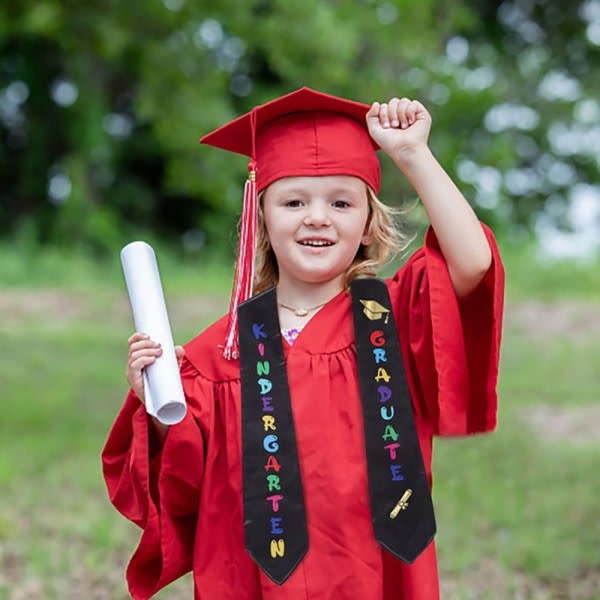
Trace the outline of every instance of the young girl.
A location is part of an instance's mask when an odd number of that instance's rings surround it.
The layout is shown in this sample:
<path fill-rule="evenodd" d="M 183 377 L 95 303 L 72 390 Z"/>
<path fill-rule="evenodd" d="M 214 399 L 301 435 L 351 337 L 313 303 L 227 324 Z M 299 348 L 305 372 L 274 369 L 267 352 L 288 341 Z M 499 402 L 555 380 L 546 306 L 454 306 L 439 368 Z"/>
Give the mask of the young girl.
<path fill-rule="evenodd" d="M 127 377 L 132 388 L 112 430 L 103 453 L 104 471 L 112 503 L 144 531 L 127 571 L 130 592 L 135 599 L 148 598 L 185 572 L 193 571 L 195 598 L 206 600 L 244 599 L 433 600 L 439 597 L 430 488 L 432 437 L 490 431 L 496 426 L 496 386 L 502 313 L 503 271 L 494 240 L 427 147 L 431 117 L 420 102 L 403 98 L 367 106 L 304 88 L 259 107 L 204 138 L 203 142 L 252 157 L 245 198 L 235 285 L 230 313 L 182 348 L 176 348 L 189 411 L 182 422 L 169 428 L 147 417 L 141 372 L 160 356 L 161 348 L 140 331 L 130 338 Z M 377 148 L 388 154 L 415 189 L 432 223 L 423 245 L 382 289 L 371 276 L 400 242 L 388 209 L 376 199 L 380 175 Z"/>

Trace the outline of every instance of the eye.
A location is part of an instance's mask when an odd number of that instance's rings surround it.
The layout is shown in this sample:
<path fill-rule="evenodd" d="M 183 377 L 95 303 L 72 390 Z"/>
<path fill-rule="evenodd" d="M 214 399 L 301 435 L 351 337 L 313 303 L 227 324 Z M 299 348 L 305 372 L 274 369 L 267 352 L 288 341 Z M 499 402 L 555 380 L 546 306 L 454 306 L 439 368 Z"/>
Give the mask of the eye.
<path fill-rule="evenodd" d="M 303 205 L 302 201 L 297 199 L 293 199 L 289 200 L 284 201 L 284 206 L 294 208 L 299 207 Z"/>
<path fill-rule="evenodd" d="M 333 207 L 336 208 L 341 208 L 341 209 L 350 207 L 351 206 L 349 202 L 345 200 L 340 199 L 333 201 Z"/>

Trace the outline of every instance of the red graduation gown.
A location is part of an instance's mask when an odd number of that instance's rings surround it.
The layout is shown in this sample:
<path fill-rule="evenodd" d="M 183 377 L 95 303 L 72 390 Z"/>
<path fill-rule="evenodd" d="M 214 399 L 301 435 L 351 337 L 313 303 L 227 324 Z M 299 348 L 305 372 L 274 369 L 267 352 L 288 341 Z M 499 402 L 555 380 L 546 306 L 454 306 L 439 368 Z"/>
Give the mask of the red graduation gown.
<path fill-rule="evenodd" d="M 363 429 L 350 296 L 342 291 L 310 320 L 291 348 L 284 342 L 307 514 L 309 550 L 302 562 L 281 588 L 258 570 L 244 548 L 242 500 L 239 362 L 220 357 L 227 319 L 221 319 L 188 344 L 181 372 L 189 412 L 181 423 L 171 427 L 162 448 L 157 445 L 153 427 L 137 397 L 130 393 L 113 427 L 103 453 L 104 473 L 112 503 L 144 531 L 126 572 L 132 598 L 146 599 L 186 572 L 193 570 L 196 599 L 209 600 L 436 600 L 439 596 L 436 557 L 433 542 L 410 567 L 383 550 L 374 540 L 370 518 Z M 430 478 L 433 435 L 462 435 L 493 430 L 496 424 L 497 400 L 496 391 L 503 298 L 503 269 L 492 234 L 486 229 L 493 252 L 493 265 L 478 288 L 459 305 L 454 294 L 448 272 L 433 232 L 429 230 L 425 244 L 388 283 L 402 347 L 424 461 Z"/>

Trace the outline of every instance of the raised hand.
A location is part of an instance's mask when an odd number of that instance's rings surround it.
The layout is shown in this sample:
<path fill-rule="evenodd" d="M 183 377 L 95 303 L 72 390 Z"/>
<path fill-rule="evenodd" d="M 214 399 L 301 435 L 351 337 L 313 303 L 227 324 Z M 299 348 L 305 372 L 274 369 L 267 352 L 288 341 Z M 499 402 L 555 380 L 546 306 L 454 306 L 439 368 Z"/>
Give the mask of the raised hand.
<path fill-rule="evenodd" d="M 430 114 L 422 104 L 416 100 L 392 98 L 388 103 L 374 102 L 366 116 L 367 126 L 370 134 L 373 139 L 381 148 L 386 153 L 396 160 L 401 159 L 404 154 L 427 144 L 432 120 Z"/>

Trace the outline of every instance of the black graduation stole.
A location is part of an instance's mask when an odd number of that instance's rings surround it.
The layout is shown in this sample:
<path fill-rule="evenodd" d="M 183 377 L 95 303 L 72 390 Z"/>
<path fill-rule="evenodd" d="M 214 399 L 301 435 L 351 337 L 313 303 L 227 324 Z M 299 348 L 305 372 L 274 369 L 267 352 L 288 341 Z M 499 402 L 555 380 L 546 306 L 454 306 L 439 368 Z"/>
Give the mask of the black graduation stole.
<path fill-rule="evenodd" d="M 298 565 L 308 548 L 308 540 L 305 509 L 287 375 L 278 316 L 276 289 L 272 288 L 239 305 L 238 320 L 242 396 L 242 461 L 244 520 L 246 548 L 259 567 L 277 584 L 282 584 Z"/>
<path fill-rule="evenodd" d="M 387 550 L 406 563 L 412 563 L 429 544 L 435 535 L 436 525 L 428 480 L 420 448 L 406 376 L 389 294 L 385 282 L 379 279 L 355 279 L 351 285 L 360 388 L 362 400 L 372 521 L 376 539 Z"/>
<path fill-rule="evenodd" d="M 289 577 L 308 550 L 306 517 L 286 368 L 282 345 L 275 288 L 271 288 L 239 306 L 239 336 L 242 400 L 242 462 L 244 519 L 246 548 L 259 567 L 277 584 L 281 584 Z M 435 534 L 435 522 L 427 478 L 421 454 L 397 335 L 386 285 L 383 281 L 370 278 L 353 281 L 352 291 L 360 389 L 362 398 L 372 519 L 376 538 L 381 545 L 404 562 L 411 563 L 427 546 Z"/>

